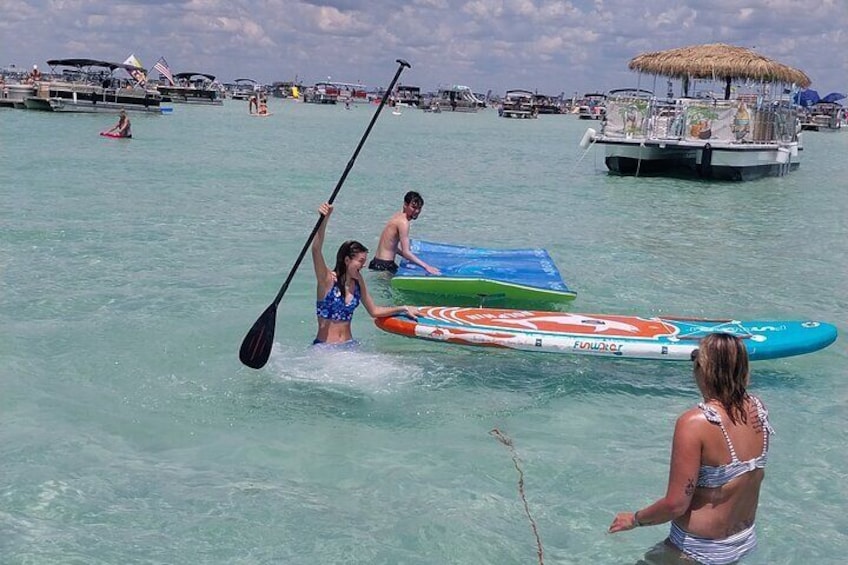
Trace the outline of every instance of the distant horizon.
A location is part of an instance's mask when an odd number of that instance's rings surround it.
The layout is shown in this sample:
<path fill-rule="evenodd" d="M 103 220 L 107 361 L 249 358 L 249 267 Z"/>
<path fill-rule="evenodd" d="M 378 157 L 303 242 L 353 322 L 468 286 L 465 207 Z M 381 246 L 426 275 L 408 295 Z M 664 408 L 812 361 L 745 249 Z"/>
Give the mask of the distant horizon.
<path fill-rule="evenodd" d="M 538 90 L 518 87 L 507 88 L 502 91 L 491 89 L 476 89 L 468 85 L 460 85 L 456 83 L 442 83 L 431 87 L 403 82 L 399 80 L 397 86 L 410 86 L 419 88 L 422 94 L 434 93 L 444 87 L 453 86 L 467 86 L 476 94 L 490 94 L 496 97 L 501 97 L 509 90 L 523 90 L 552 98 L 562 97 L 563 99 L 580 98 L 594 94 L 606 94 L 613 90 L 591 89 L 580 91 L 543 92 Z M 293 79 L 275 79 L 267 81 L 256 80 L 250 77 L 241 76 L 224 82 L 213 73 L 205 73 L 201 71 L 176 71 L 172 70 L 173 74 L 184 72 L 215 76 L 215 81 L 223 86 L 232 85 L 238 81 L 247 80 L 265 86 L 270 86 L 276 83 L 291 83 L 306 87 L 325 82 L 361 87 L 370 92 L 382 92 L 388 85 L 375 85 L 334 79 L 330 76 L 310 82 L 300 80 L 297 76 Z M 670 82 L 675 97 L 683 97 L 681 79 L 650 75 L 642 74 L 642 79 L 648 78 L 652 85 L 640 84 L 638 88 L 652 92 L 660 98 L 666 94 Z M 695 79 L 690 82 L 690 97 L 696 97 L 700 93 L 708 92 L 723 95 L 724 80 Z M 747 91 L 755 91 L 763 85 L 771 83 L 755 83 L 750 81 L 738 80 L 733 83 L 733 90 L 742 88 Z M 30 70 L 31 66 L 11 64 L 1 68 L 8 71 L 12 69 L 24 73 Z M 148 81 L 155 83 L 162 79 L 157 71 L 145 67 L 148 73 Z M 811 85 L 808 89 L 814 90 L 822 97 L 836 91 L 820 92 Z M 120 63 L 120 61 L 101 59 L 91 59 L 104 62 Z M 708 89 L 698 88 L 699 84 L 711 85 Z M 655 83 L 657 88 L 648 88 Z M 51 74 L 45 68 L 44 73 Z"/>
<path fill-rule="evenodd" d="M 133 53 L 148 70 L 163 55 L 173 72 L 201 72 L 215 75 L 221 83 L 248 76 L 264 84 L 297 79 L 308 85 L 328 79 L 374 87 L 386 86 L 394 74 L 398 57 L 413 65 L 402 74 L 400 82 L 430 90 L 442 85 L 461 84 L 483 93 L 522 89 L 549 95 L 583 93 L 638 86 L 638 76 L 626 67 L 632 58 L 645 52 L 716 42 L 745 47 L 807 73 L 819 94 L 848 91 L 848 11 L 842 1 L 830 0 L 799 12 L 797 3 L 786 0 L 717 0 L 707 9 L 694 0 L 656 0 L 647 5 L 624 0 L 415 0 L 403 6 L 380 0 L 268 0 L 261 2 L 209 0 L 127 0 L 113 4 L 90 1 L 57 4 L 48 0 L 3 0 L 5 9 L 0 28 L 6 64 L 22 69 L 54 59 L 80 57 L 120 62 Z M 665 92 L 665 78 L 642 77 L 641 87 Z"/>

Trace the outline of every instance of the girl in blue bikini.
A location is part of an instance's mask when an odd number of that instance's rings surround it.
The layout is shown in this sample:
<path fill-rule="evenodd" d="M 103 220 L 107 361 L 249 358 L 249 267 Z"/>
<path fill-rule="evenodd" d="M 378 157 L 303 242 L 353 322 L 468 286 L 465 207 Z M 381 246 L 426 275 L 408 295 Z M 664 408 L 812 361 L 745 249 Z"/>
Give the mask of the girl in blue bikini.
<path fill-rule="evenodd" d="M 330 271 L 323 257 L 322 249 L 327 225 L 334 207 L 328 203 L 323 203 L 319 208 L 319 212 L 324 218 L 313 241 L 311 249 L 317 284 L 317 296 L 316 311 L 318 326 L 318 331 L 313 344 L 341 345 L 348 344 L 355 344 L 351 332 L 351 322 L 354 311 L 361 302 L 373 318 L 387 317 L 398 314 L 405 314 L 412 317 L 417 317 L 418 309 L 410 306 L 382 307 L 375 304 L 369 294 L 364 280 L 360 272 L 366 263 L 368 250 L 361 243 L 351 240 L 344 242 L 337 250 L 335 267 Z"/>
<path fill-rule="evenodd" d="M 638 527 L 672 522 L 668 538 L 650 550 L 641 563 L 697 563 L 716 565 L 735 563 L 753 551 L 757 544 L 755 521 L 759 495 L 773 430 L 768 419 L 768 413 L 760 399 L 746 391 L 749 375 L 747 351 L 741 338 L 726 334 L 715 333 L 704 337 L 692 354 L 694 378 L 704 400 L 678 417 L 674 431 L 667 494 L 650 505 L 633 512 L 622 512 L 616 515 L 609 529 L 610 534 Z"/>

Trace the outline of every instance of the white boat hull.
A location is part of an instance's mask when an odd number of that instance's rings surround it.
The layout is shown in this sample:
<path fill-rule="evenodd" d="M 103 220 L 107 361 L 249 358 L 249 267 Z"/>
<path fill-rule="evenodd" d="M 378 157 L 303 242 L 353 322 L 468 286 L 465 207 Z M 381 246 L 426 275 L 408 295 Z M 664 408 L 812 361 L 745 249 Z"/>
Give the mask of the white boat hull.
<path fill-rule="evenodd" d="M 725 180 L 749 180 L 769 176 L 782 176 L 800 166 L 800 148 L 798 142 L 782 144 L 746 144 L 706 143 L 675 141 L 640 141 L 595 139 L 595 143 L 605 147 L 605 163 L 611 172 L 626 175 L 651 175 L 667 173 L 684 173 L 689 172 L 692 176 Z"/>
<path fill-rule="evenodd" d="M 776 104 L 753 98 L 729 100 L 712 100 L 690 99 L 666 100 L 630 95 L 608 97 L 604 123 L 599 134 L 587 129 L 580 146 L 585 147 L 591 142 L 604 147 L 606 165 L 611 173 L 638 176 L 662 175 L 727 180 L 748 180 L 769 176 L 782 176 L 799 167 L 802 142 L 794 108 L 785 104 Z"/>
<path fill-rule="evenodd" d="M 123 110 L 129 112 L 143 112 L 160 114 L 162 110 L 159 104 L 146 106 L 134 103 L 102 102 L 93 103 L 89 102 L 77 102 L 62 98 L 49 98 L 48 103 L 53 112 L 99 113 L 109 113 L 113 114 Z"/>
<path fill-rule="evenodd" d="M 36 95 L 28 97 L 25 101 L 26 108 L 32 110 L 59 112 L 98 113 L 116 113 L 122 110 L 133 112 L 161 113 L 161 97 L 158 92 L 152 91 L 113 89 L 104 89 L 87 85 L 66 85 L 46 84 L 39 88 Z"/>

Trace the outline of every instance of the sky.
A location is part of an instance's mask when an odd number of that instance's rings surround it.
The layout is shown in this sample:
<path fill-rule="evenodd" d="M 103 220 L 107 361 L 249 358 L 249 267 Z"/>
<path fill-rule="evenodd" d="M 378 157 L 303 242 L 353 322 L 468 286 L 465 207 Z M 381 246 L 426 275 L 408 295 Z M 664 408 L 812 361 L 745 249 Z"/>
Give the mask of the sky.
<path fill-rule="evenodd" d="M 503 94 L 507 89 L 526 89 L 549 95 L 572 94 L 639 86 L 665 94 L 667 79 L 641 76 L 627 69 L 630 59 L 645 52 L 718 42 L 750 48 L 765 56 L 806 72 L 820 96 L 835 91 L 848 94 L 848 0 L 571 0 L 0 0 L 0 65 L 47 69 L 48 59 L 85 58 L 122 62 L 132 53 L 149 69 L 163 55 L 173 72 L 201 72 L 216 75 L 221 83 L 247 77 L 263 83 L 296 80 L 308 85 L 325 79 L 385 87 L 394 75 L 399 57 L 412 65 L 400 78 L 400 84 L 417 86 L 430 92 L 443 85 L 461 84 L 483 93 Z"/>

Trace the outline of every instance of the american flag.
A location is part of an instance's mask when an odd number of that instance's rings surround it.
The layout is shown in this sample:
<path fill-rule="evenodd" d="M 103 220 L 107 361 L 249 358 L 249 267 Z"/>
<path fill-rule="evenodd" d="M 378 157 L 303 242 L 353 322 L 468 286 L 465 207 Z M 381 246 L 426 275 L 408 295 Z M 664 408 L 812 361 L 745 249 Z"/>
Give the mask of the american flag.
<path fill-rule="evenodd" d="M 156 70 L 169 81 L 170 85 L 174 85 L 175 83 L 172 73 L 164 57 L 160 57 L 159 59 L 153 67 Z"/>

